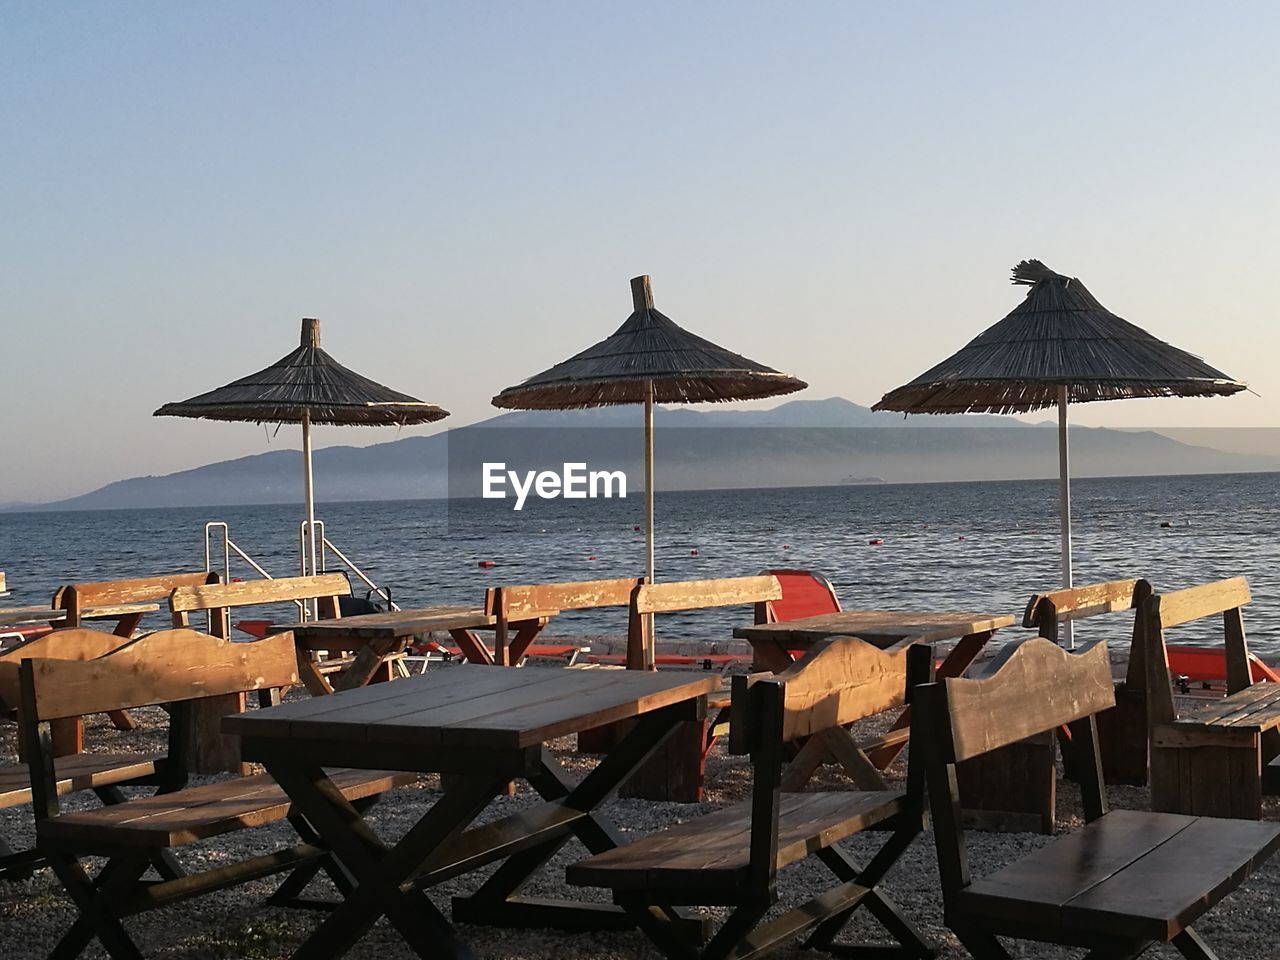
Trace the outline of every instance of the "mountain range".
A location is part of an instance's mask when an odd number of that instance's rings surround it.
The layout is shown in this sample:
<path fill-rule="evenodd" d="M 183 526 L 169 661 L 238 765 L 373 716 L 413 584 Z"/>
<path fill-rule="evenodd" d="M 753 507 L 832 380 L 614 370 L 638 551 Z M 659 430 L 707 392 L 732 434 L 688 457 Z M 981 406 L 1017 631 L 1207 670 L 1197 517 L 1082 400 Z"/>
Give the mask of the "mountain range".
<path fill-rule="evenodd" d="M 838 484 L 850 476 L 883 478 L 888 482 L 1044 478 L 1057 474 L 1057 432 L 1051 423 L 1033 424 L 1007 417 L 974 415 L 926 417 L 879 413 L 839 397 L 787 402 L 769 410 L 660 408 L 655 411 L 656 485 L 663 490 Z M 407 499 L 479 495 L 483 463 L 499 461 L 519 470 L 557 469 L 565 462 L 585 462 L 592 468 L 625 469 L 631 489 L 640 490 L 642 471 L 642 415 L 636 406 L 577 411 L 508 412 L 475 425 L 363 447 L 338 446 L 319 449 L 313 454 L 318 501 Z M 123 479 L 77 497 L 44 504 L 10 505 L 9 509 L 92 509 L 229 505 L 299 501 L 301 482 L 297 450 L 277 450 L 164 475 Z M 1073 475 L 1083 476 L 1280 471 L 1280 457 L 1224 451 L 1176 440 L 1157 432 L 1071 428 Z"/>

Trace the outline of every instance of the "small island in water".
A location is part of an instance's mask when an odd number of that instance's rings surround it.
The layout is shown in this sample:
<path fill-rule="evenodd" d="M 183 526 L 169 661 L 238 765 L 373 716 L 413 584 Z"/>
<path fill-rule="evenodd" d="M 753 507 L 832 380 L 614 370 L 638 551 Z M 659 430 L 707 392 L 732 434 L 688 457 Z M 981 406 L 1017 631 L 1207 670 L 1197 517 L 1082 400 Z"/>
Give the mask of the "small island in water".
<path fill-rule="evenodd" d="M 887 483 L 886 479 L 876 476 L 861 477 L 852 475 L 848 475 L 839 482 L 842 484 L 858 484 L 862 485 L 869 484 L 883 484 Z"/>

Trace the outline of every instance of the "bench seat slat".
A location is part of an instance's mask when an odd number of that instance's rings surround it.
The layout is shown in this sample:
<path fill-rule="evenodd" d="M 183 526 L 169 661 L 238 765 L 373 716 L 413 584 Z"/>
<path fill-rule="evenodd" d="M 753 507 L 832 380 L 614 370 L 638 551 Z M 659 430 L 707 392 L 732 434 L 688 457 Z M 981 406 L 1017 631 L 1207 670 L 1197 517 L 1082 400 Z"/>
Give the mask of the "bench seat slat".
<path fill-rule="evenodd" d="M 1220 708 L 1213 711 L 1212 715 L 1206 717 L 1199 713 L 1191 713 L 1178 719 L 1174 723 L 1200 724 L 1219 727 L 1255 727 L 1265 730 L 1280 724 L 1280 684 L 1262 682 L 1225 698 Z M 1244 696 L 1258 689 L 1262 688 L 1258 695 Z"/>
<path fill-rule="evenodd" d="M 1056 927 L 1071 925 L 1093 932 L 1168 940 L 1170 922 L 1189 923 L 1242 881 L 1256 862 L 1261 863 L 1280 843 L 1280 824 L 1203 818 L 1174 814 L 1116 810 L 965 888 L 957 897 L 965 914 Z M 1212 890 L 1206 885 L 1225 876 Z"/>
<path fill-rule="evenodd" d="M 1121 872 L 1069 901 L 1062 917 L 1069 924 L 1085 923 L 1098 931 L 1164 940 L 1169 940 L 1233 890 L 1280 847 L 1280 823 L 1212 818 L 1198 818 L 1170 842 L 1159 846 Z"/>
<path fill-rule="evenodd" d="M 1279 688 L 1273 688 L 1263 683 L 1254 684 L 1227 697 L 1212 702 L 1174 720 L 1176 722 L 1192 718 L 1199 722 L 1216 721 L 1224 717 L 1235 713 L 1256 701 L 1264 701 L 1277 692 Z"/>
<path fill-rule="evenodd" d="M 286 794 L 267 773 L 197 786 L 170 793 L 138 798 L 105 808 L 64 814 L 38 824 L 38 839 L 80 851 L 112 850 L 127 847 L 163 848 L 180 846 L 245 828 L 254 827 L 284 819 L 291 804 Z M 361 799 L 412 781 L 415 776 L 387 771 L 344 770 L 326 771 L 348 800 Z"/>
<path fill-rule="evenodd" d="M 77 754 L 58 758 L 55 762 L 57 792 L 60 796 L 83 790 L 116 784 L 137 778 L 150 776 L 156 772 L 156 757 L 142 754 Z M 15 767 L 0 768 L 0 809 L 29 804 L 32 799 L 28 767 Z"/>
<path fill-rule="evenodd" d="M 605 887 L 620 890 L 657 889 L 685 884 L 733 886 L 749 868 L 750 802 L 746 802 L 685 822 L 569 866 L 567 877 L 570 884 Z M 904 793 L 898 791 L 845 791 L 785 794 L 780 805 L 777 868 L 781 869 L 904 810 Z"/>

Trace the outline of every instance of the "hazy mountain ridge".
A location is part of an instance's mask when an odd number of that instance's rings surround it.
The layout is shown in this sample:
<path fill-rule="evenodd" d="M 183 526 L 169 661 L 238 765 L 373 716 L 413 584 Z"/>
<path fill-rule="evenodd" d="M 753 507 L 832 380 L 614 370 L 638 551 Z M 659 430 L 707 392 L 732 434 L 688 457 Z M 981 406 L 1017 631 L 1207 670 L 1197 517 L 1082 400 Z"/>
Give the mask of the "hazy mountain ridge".
<path fill-rule="evenodd" d="M 656 412 L 657 483 L 661 490 L 837 484 L 850 475 L 883 477 L 890 482 L 1056 477 L 1056 431 L 1006 417 L 986 416 L 911 417 L 875 412 L 841 398 L 790 401 L 770 410 L 659 408 Z M 394 500 L 478 495 L 482 460 L 502 459 L 523 470 L 557 468 L 563 461 L 584 459 L 641 476 L 641 418 L 636 406 L 588 410 L 515 412 L 427 437 L 408 437 L 366 447 L 334 446 L 314 452 L 318 501 Z M 96 509 L 298 502 L 301 496 L 302 474 L 298 451 L 281 449 L 163 475 L 122 479 L 80 496 L 46 504 L 20 504 L 7 509 Z M 1280 471 L 1280 457 L 1230 453 L 1179 442 L 1158 433 L 1072 428 L 1073 471 L 1077 476 Z"/>

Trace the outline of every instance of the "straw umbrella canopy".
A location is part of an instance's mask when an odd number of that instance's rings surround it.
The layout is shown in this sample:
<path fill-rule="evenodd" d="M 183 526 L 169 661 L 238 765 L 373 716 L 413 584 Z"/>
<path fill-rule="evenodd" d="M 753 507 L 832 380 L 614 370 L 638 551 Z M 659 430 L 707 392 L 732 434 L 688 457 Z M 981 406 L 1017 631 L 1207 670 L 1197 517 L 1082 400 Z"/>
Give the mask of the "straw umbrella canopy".
<path fill-rule="evenodd" d="M 1060 495 L 1063 587 L 1072 586 L 1067 404 L 1138 397 L 1177 397 L 1231 395 L 1247 387 L 1198 358 L 1159 339 L 1107 310 L 1077 279 L 1058 274 L 1037 260 L 1023 260 L 1013 269 L 1012 283 L 1030 286 L 1023 303 L 956 353 L 910 382 L 886 394 L 872 409 L 911 413 L 1026 412 L 1057 405 L 1059 424 Z"/>
<path fill-rule="evenodd" d="M 646 574 L 652 583 L 655 573 L 654 550 L 653 403 L 723 402 L 778 396 L 804 389 L 808 383 L 725 349 L 684 329 L 655 308 L 649 276 L 632 278 L 633 312 L 612 335 L 553 367 L 499 393 L 491 402 L 501 409 L 570 409 L 644 403 L 645 445 Z M 654 667 L 652 642 L 647 642 L 643 654 L 643 668 Z"/>
<path fill-rule="evenodd" d="M 302 428 L 308 555 L 303 557 L 304 571 L 318 572 L 316 542 L 311 433 L 312 424 L 385 426 L 422 424 L 437 421 L 449 415 L 447 410 L 391 389 L 345 368 L 320 347 L 320 321 L 309 318 L 302 320 L 300 346 L 265 369 L 218 388 L 180 402 L 167 403 L 152 415 L 257 423 L 300 423 Z"/>

